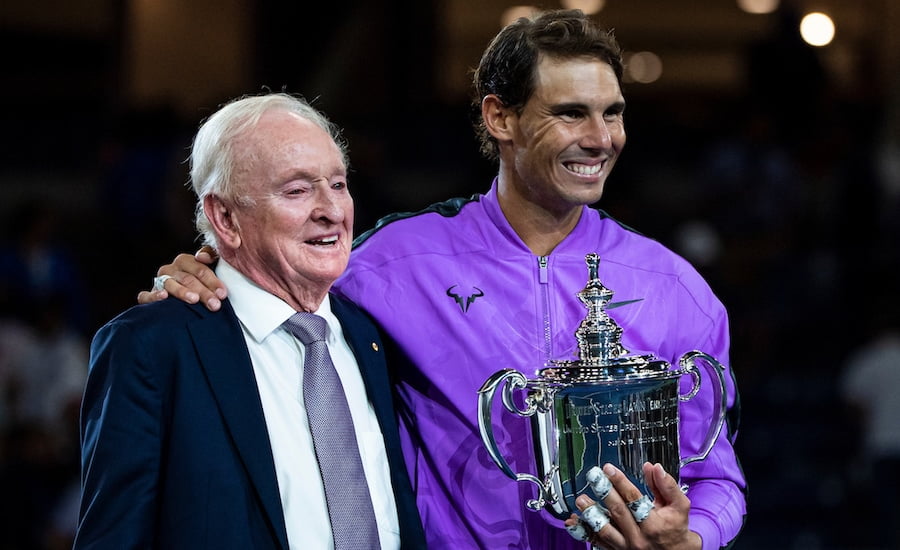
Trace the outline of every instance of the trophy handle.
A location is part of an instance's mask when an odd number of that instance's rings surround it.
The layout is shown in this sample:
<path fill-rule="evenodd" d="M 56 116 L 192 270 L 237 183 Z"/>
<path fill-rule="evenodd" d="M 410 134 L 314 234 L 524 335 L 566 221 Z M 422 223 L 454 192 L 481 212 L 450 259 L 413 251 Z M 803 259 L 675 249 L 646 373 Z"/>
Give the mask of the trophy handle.
<path fill-rule="evenodd" d="M 492 419 L 492 407 L 495 394 L 503 382 L 508 380 L 507 384 L 502 388 L 502 401 L 507 410 L 519 416 L 528 417 L 535 413 L 537 406 L 535 402 L 528 402 L 528 408 L 522 409 L 517 407 L 513 399 L 513 391 L 517 389 L 524 389 L 527 385 L 527 379 L 519 372 L 513 369 L 503 369 L 488 378 L 478 391 L 479 397 L 478 402 L 479 412 L 478 417 L 481 439 L 491 458 L 504 474 L 516 481 L 528 481 L 537 485 L 539 489 L 539 499 L 528 501 L 527 506 L 533 510 L 538 510 L 544 506 L 547 491 L 544 485 L 536 476 L 525 473 L 515 473 L 500 452 L 494 437 Z"/>
<path fill-rule="evenodd" d="M 724 424 L 727 405 L 727 395 L 724 371 L 725 367 L 713 357 L 700 351 L 691 351 L 682 356 L 678 363 L 684 372 L 690 373 L 695 382 L 689 393 L 678 397 L 682 401 L 687 401 L 693 398 L 698 392 L 700 388 L 700 375 L 695 360 L 698 358 L 703 359 L 707 366 L 707 370 L 715 374 L 719 383 L 715 389 L 715 400 L 718 404 L 718 412 L 711 423 L 703 446 L 703 450 L 700 454 L 682 459 L 679 465 L 681 467 L 693 462 L 704 460 L 711 451 L 719 435 Z"/>

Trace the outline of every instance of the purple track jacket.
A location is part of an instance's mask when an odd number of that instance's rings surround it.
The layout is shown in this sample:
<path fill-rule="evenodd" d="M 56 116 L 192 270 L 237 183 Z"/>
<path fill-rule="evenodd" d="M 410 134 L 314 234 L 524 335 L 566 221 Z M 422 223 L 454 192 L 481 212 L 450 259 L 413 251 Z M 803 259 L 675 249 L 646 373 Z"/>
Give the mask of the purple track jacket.
<path fill-rule="evenodd" d="M 575 333 L 587 311 L 576 295 L 587 283 L 586 253 L 595 252 L 600 256 L 599 279 L 614 292 L 613 301 L 637 301 L 607 312 L 623 329 L 622 345 L 633 354 L 652 354 L 677 367 L 679 356 L 696 348 L 729 365 L 729 327 L 724 307 L 692 265 L 662 245 L 626 227 L 599 210 L 584 206 L 578 226 L 546 257 L 535 257 L 511 228 L 498 206 L 496 180 L 488 194 L 442 202 L 417 213 L 391 215 L 358 239 L 348 269 L 334 288 L 370 313 L 411 360 L 394 372 L 399 396 L 398 412 L 406 459 L 430 547 L 434 549 L 583 549 L 549 513 L 526 510 L 525 501 L 537 496 L 534 484 L 513 482 L 492 462 L 479 437 L 476 392 L 490 375 L 503 368 L 514 368 L 531 378 L 552 359 L 577 359 Z M 737 427 L 738 399 L 732 373 L 727 373 L 729 418 L 707 460 L 687 464 L 680 472 L 691 502 L 690 528 L 702 536 L 704 550 L 727 546 L 740 532 L 746 510 L 745 480 L 732 446 Z M 528 420 L 495 411 L 494 431 L 498 446 L 515 472 L 536 473 Z M 698 455 L 714 410 L 712 383 L 703 383 L 700 394 L 681 405 L 680 443 L 682 456 Z M 690 388 L 691 379 L 682 376 L 682 394 Z"/>

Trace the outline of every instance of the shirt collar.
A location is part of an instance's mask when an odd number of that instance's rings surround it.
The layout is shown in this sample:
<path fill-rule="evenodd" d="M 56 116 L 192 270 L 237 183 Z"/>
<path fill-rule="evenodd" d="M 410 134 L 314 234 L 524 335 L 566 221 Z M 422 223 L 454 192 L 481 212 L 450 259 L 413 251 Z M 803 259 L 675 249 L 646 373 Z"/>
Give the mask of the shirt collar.
<path fill-rule="evenodd" d="M 261 343 L 267 336 L 277 329 L 296 312 L 291 306 L 276 296 L 261 288 L 224 260 L 219 259 L 215 270 L 217 277 L 227 286 L 229 299 L 236 314 L 248 333 L 257 343 Z M 340 327 L 330 308 L 330 295 L 326 297 L 314 313 L 325 318 L 329 327 L 329 334 L 333 335 Z"/>
<path fill-rule="evenodd" d="M 527 246 L 513 229 L 499 204 L 499 177 L 495 177 L 490 189 L 482 202 L 487 216 L 502 235 L 517 248 L 531 253 Z M 581 209 L 581 214 L 576 225 L 572 230 L 556 247 L 551 254 L 562 252 L 566 249 L 568 242 L 576 242 L 572 235 L 582 230 L 588 222 L 588 217 L 589 206 L 583 205 Z M 581 254 L 579 247 L 577 253 Z M 575 245 L 581 247 L 581 243 Z"/>

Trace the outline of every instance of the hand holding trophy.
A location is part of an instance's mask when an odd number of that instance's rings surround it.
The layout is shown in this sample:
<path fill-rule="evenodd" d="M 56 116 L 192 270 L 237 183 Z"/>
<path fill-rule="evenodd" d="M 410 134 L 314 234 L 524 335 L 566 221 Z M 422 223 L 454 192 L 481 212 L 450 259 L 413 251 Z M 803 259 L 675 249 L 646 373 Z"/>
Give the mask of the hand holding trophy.
<path fill-rule="evenodd" d="M 532 381 L 514 369 L 500 370 L 486 380 L 479 391 L 479 424 L 482 441 L 494 463 L 511 479 L 534 483 L 538 489 L 537 496 L 525 505 L 535 511 L 544 508 L 560 520 L 580 511 L 575 501 L 581 494 L 601 503 L 610 484 L 599 467 L 611 463 L 644 495 L 633 502 L 632 514 L 639 524 L 652 508 L 653 494 L 645 477 L 645 463 L 658 464 L 677 481 L 682 465 L 705 459 L 713 446 L 725 421 L 726 403 L 724 367 L 714 358 L 700 351 L 692 351 L 680 357 L 678 369 L 651 355 L 633 355 L 621 345 L 622 328 L 605 312 L 613 294 L 598 278 L 599 255 L 589 253 L 586 258 L 590 280 L 577 296 L 589 311 L 575 333 L 579 359 L 552 361 Z M 517 473 L 511 469 L 495 441 L 492 420 L 494 398 L 499 392 L 507 411 L 521 417 L 529 417 L 537 474 Z M 700 390 L 701 380 L 698 359 L 713 377 L 716 409 L 699 455 L 681 458 L 679 442 L 679 402 L 691 400 Z M 679 394 L 679 379 L 686 374 L 693 378 L 692 389 L 686 394 Z M 515 398 L 523 391 L 525 400 Z"/>

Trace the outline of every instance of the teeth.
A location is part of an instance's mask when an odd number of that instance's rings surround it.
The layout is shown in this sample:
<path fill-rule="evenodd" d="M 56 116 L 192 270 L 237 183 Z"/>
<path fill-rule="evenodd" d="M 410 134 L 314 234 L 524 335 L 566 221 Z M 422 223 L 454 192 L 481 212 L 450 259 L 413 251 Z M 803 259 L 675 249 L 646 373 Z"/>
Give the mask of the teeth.
<path fill-rule="evenodd" d="M 338 240 L 337 236 L 333 236 L 320 240 L 313 240 L 307 241 L 310 243 L 316 245 L 323 245 L 334 244 Z"/>
<path fill-rule="evenodd" d="M 602 168 L 601 164 L 591 166 L 580 164 L 567 164 L 566 168 L 571 171 L 583 175 L 595 175 L 600 172 Z"/>

